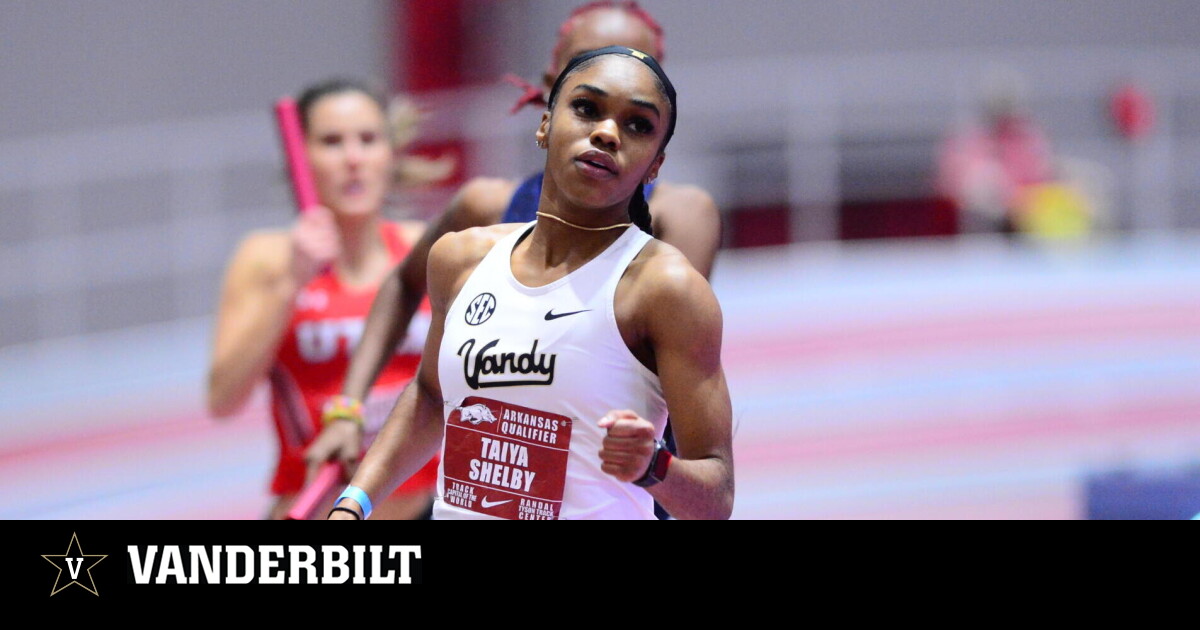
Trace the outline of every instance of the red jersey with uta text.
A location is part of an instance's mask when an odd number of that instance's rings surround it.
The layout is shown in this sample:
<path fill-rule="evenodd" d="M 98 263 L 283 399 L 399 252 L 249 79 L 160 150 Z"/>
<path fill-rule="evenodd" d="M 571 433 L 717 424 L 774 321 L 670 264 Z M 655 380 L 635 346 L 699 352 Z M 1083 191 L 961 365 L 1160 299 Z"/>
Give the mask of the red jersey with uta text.
<path fill-rule="evenodd" d="M 309 282 L 297 297 L 289 324 L 270 373 L 272 415 L 279 439 L 280 455 L 271 488 L 274 495 L 301 491 L 306 471 L 302 454 L 321 430 L 321 411 L 328 399 L 341 392 L 351 355 L 362 334 L 365 321 L 379 287 L 351 288 L 342 284 L 334 269 L 327 269 Z M 366 437 L 369 444 L 378 432 L 400 393 L 416 373 L 429 324 L 430 310 L 426 300 L 416 315 L 401 346 L 380 374 L 364 405 Z M 385 222 L 381 226 L 382 235 L 390 253 L 392 265 L 400 263 L 410 250 L 399 225 Z M 402 485 L 397 493 L 430 491 L 436 482 L 437 464 L 436 458 Z"/>

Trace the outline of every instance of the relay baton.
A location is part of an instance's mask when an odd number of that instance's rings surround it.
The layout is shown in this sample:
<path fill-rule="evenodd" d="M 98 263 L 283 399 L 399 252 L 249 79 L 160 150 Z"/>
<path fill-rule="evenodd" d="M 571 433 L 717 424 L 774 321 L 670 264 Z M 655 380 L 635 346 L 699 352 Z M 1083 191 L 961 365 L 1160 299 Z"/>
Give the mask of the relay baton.
<path fill-rule="evenodd" d="M 325 497 L 333 491 L 342 478 L 342 464 L 335 462 L 327 462 L 321 466 L 313 481 L 304 488 L 287 513 L 286 520 L 309 520 L 320 506 Z"/>
<path fill-rule="evenodd" d="M 286 97 L 277 100 L 274 108 L 281 140 L 283 146 L 297 211 L 301 213 L 319 204 L 316 189 L 307 160 L 304 137 L 297 106 L 293 99 Z M 333 490 L 343 476 L 341 463 L 329 462 L 322 465 L 316 477 L 299 495 L 285 518 L 289 520 L 307 520 L 312 517 L 324 498 Z"/>
<path fill-rule="evenodd" d="M 315 184 L 307 160 L 303 130 L 301 125 L 297 106 L 295 101 L 287 96 L 277 101 L 274 108 L 291 181 L 294 198 L 298 212 L 302 213 L 319 204 Z"/>

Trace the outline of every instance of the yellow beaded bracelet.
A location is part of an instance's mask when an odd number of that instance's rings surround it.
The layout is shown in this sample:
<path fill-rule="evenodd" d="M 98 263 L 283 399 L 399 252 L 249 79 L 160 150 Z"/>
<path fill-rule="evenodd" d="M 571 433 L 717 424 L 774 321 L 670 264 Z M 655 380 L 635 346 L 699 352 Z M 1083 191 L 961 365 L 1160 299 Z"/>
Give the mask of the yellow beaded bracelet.
<path fill-rule="evenodd" d="M 337 420 L 349 420 L 361 428 L 364 426 L 363 403 L 355 398 L 343 395 L 335 395 L 326 402 L 322 411 L 322 424 L 326 425 Z"/>

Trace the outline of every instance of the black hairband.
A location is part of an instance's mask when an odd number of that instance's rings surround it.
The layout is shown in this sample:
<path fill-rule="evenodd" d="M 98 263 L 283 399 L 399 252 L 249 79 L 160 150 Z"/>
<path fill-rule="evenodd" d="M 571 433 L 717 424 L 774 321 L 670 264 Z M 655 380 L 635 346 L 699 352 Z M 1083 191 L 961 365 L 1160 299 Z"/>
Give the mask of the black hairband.
<path fill-rule="evenodd" d="M 613 54 L 627 56 L 641 61 L 654 72 L 663 86 L 671 106 L 671 115 L 663 144 L 664 148 L 672 137 L 675 130 L 677 115 L 676 90 L 656 59 L 647 53 L 623 46 L 610 46 L 603 48 L 587 51 L 571 59 L 557 78 L 551 90 L 548 102 L 555 103 L 557 95 L 566 78 L 574 68 L 587 61 L 596 57 Z"/>

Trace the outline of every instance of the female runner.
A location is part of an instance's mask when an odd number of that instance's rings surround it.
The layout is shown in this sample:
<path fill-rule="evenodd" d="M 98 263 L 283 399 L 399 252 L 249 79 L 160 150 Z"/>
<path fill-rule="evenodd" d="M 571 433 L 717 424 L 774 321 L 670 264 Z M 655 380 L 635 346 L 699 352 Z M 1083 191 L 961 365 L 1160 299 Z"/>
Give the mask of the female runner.
<path fill-rule="evenodd" d="M 416 171 L 422 166 L 398 157 L 382 98 L 357 81 L 334 80 L 309 87 L 298 100 L 308 157 L 322 206 L 302 214 L 290 229 L 251 233 L 242 241 L 228 268 L 217 317 L 213 358 L 208 381 L 208 407 L 215 417 L 231 416 L 244 406 L 256 385 L 269 378 L 272 411 L 281 449 L 270 491 L 278 497 L 270 511 L 271 519 L 284 516 L 306 478 L 305 451 L 322 427 L 322 415 L 347 419 L 362 443 L 365 414 L 367 434 L 377 431 L 401 388 L 412 378 L 418 364 L 424 326 L 413 324 L 415 337 L 384 363 L 376 398 L 368 401 L 367 409 L 342 403 L 337 396 L 352 350 L 361 335 L 364 318 L 386 273 L 401 261 L 424 230 L 420 222 L 395 223 L 383 220 L 382 210 L 393 180 Z M 437 463 L 431 461 L 426 470 L 400 489 L 384 509 L 393 518 L 416 517 L 427 508 Z M 398 117 L 395 136 L 407 135 L 409 125 Z M 344 458 L 349 463 L 356 461 L 358 452 Z"/>
<path fill-rule="evenodd" d="M 409 322 L 426 292 L 427 256 L 434 242 L 446 233 L 499 223 L 532 221 L 538 205 L 543 174 L 537 172 L 522 182 L 493 178 L 477 178 L 467 183 L 456 195 L 445 212 L 413 247 L 413 254 L 386 279 L 370 312 L 361 344 L 354 353 L 342 392 L 350 400 L 362 399 L 370 389 L 374 379 L 407 330 Z M 661 60 L 665 36 L 658 22 L 634 1 L 593 1 L 576 9 L 559 28 L 559 36 L 543 78 L 543 90 L 523 84 L 527 92 L 512 111 L 527 105 L 546 106 L 546 95 L 569 60 L 582 52 L 614 44 L 652 52 Z M 720 216 L 712 197 L 698 187 L 651 181 L 643 192 L 650 205 L 655 236 L 679 249 L 699 272 L 708 278 L 720 241 Z M 322 459 L 341 457 L 358 449 L 356 432 L 346 423 L 331 423 L 314 444 L 313 456 Z"/>
<path fill-rule="evenodd" d="M 433 316 L 422 365 L 330 516 L 341 520 L 368 517 L 374 501 L 417 469 L 444 444 L 434 518 L 653 518 L 654 499 L 678 518 L 728 518 L 733 502 L 730 402 L 720 359 L 721 314 L 710 286 L 677 249 L 649 236 L 651 217 L 641 186 L 656 177 L 676 120 L 675 90 L 652 56 L 628 48 L 610 47 L 574 57 L 554 84 L 536 139 L 548 151 L 537 223 L 472 229 L 441 238 L 429 254 L 429 285 Z M 660 441 L 670 407 L 680 455 L 672 459 Z"/>

